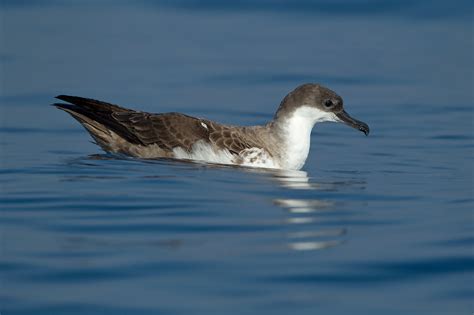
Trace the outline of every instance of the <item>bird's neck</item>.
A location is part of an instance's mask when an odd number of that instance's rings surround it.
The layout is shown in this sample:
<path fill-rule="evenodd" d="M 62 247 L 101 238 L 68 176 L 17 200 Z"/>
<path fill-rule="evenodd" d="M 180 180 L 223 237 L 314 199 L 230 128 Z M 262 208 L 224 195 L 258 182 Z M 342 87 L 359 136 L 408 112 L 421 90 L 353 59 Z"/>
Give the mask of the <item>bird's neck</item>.
<path fill-rule="evenodd" d="M 278 144 L 280 152 L 280 163 L 282 168 L 298 170 L 303 167 L 310 151 L 311 131 L 316 123 L 324 121 L 328 121 L 328 113 L 308 106 L 301 106 L 292 112 L 285 115 L 277 117 L 271 124 L 272 132 L 279 140 Z"/>

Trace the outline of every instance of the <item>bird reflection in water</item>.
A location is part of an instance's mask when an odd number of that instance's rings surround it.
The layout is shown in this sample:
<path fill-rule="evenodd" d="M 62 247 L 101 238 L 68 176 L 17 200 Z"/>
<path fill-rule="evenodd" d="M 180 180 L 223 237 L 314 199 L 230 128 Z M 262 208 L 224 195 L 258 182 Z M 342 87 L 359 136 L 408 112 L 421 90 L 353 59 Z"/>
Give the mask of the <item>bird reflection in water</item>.
<path fill-rule="evenodd" d="M 338 228 L 324 228 L 325 217 L 329 212 L 338 213 L 338 208 L 337 203 L 331 200 L 317 199 L 312 194 L 311 199 L 305 198 L 279 198 L 272 200 L 274 204 L 286 210 L 288 216 L 285 221 L 292 231 L 287 233 L 287 245 L 290 249 L 298 251 L 318 250 L 330 248 L 342 244 L 347 240 L 343 237 L 348 233 L 346 229 L 342 227 Z M 340 190 L 341 186 L 350 184 L 346 182 L 324 183 L 311 182 L 305 171 L 285 171 L 281 170 L 272 174 L 272 178 L 281 186 L 293 190 L 334 191 Z"/>
<path fill-rule="evenodd" d="M 187 167 L 191 169 L 202 168 L 237 168 L 241 171 L 262 175 L 286 190 L 282 193 L 288 195 L 272 199 L 273 204 L 285 210 L 286 216 L 284 223 L 288 228 L 285 241 L 287 247 L 296 251 L 305 251 L 325 249 L 335 247 L 347 241 L 347 230 L 343 227 L 332 227 L 338 225 L 337 219 L 340 217 L 342 204 L 331 200 L 315 197 L 317 191 L 325 195 L 329 193 L 336 192 L 346 188 L 365 188 L 365 182 L 356 181 L 320 182 L 311 181 L 306 171 L 277 170 L 218 165 L 198 163 L 191 161 L 174 161 L 174 166 Z M 124 159 L 119 157 L 107 155 L 92 155 L 85 161 L 90 164 L 93 160 Z M 141 163 L 170 163 L 168 160 L 161 159 L 159 160 L 140 160 Z M 153 177 L 162 179 L 162 175 Z M 147 174 L 147 178 L 152 176 Z"/>

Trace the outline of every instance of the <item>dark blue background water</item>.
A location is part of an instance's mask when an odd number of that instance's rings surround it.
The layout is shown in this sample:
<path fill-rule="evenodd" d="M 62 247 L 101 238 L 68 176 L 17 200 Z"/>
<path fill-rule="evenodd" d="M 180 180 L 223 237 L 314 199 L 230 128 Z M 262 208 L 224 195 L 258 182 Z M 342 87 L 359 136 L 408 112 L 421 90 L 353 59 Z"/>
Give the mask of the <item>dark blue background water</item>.
<path fill-rule="evenodd" d="M 471 1 L 157 1 L 3 1 L 1 5 L 0 192 L 1 211 L 0 224 L 0 312 L 5 314 L 471 314 L 474 310 L 473 203 L 473 34 Z M 259 124 L 269 120 L 284 94 L 303 82 L 322 82 L 344 97 L 348 112 L 369 124 L 373 133 L 368 137 L 339 124 L 319 124 L 313 132 L 311 153 L 303 172 L 260 171 L 165 161 L 120 160 L 103 155 L 73 118 L 49 106 L 57 93 L 92 97 L 151 112 L 177 111 L 234 124 Z"/>

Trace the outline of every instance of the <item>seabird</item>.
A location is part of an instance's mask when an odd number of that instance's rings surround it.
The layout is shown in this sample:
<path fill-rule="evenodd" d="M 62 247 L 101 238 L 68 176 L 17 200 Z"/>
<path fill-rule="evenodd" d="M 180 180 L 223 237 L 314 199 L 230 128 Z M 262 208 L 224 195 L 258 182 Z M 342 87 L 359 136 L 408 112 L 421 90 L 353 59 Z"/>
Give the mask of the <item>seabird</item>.
<path fill-rule="evenodd" d="M 343 99 L 333 91 L 318 84 L 309 83 L 301 85 L 284 97 L 272 120 L 265 125 L 253 126 L 237 126 L 225 125 L 175 112 L 155 114 L 133 110 L 97 100 L 74 96 L 60 95 L 55 97 L 70 104 L 56 103 L 56 107 L 69 113 L 82 124 L 100 146 L 107 152 L 123 154 L 134 157 L 147 159 L 162 158 L 184 159 L 212 163 L 295 170 L 301 170 L 309 154 L 311 130 L 316 123 L 327 121 L 344 123 L 363 132 L 368 135 L 369 129 L 368 125 L 351 117 L 343 108 Z"/>

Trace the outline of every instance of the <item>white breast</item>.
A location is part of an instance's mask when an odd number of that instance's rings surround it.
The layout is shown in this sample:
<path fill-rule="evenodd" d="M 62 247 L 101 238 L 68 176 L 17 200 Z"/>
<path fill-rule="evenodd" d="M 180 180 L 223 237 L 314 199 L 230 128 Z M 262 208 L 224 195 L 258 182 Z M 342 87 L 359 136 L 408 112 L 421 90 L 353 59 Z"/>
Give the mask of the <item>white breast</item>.
<path fill-rule="evenodd" d="M 289 169 L 298 170 L 302 168 L 306 160 L 309 153 L 310 147 L 311 132 L 313 127 L 317 122 L 328 121 L 337 121 L 337 119 L 333 113 L 325 112 L 314 107 L 306 106 L 302 106 L 293 112 L 291 117 L 287 118 L 282 125 L 282 136 L 284 143 L 281 165 L 285 169 Z"/>

